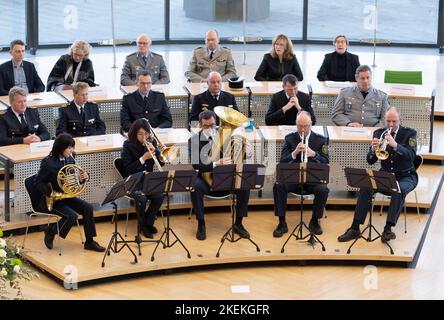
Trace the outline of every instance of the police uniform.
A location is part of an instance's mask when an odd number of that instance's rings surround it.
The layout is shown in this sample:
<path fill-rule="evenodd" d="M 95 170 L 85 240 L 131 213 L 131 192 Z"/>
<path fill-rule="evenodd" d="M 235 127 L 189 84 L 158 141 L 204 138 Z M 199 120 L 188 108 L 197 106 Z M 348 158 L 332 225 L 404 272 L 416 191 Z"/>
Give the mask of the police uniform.
<path fill-rule="evenodd" d="M 58 124 L 56 130 L 56 135 L 66 131 L 74 137 L 97 135 L 102 135 L 106 133 L 106 126 L 100 117 L 98 106 L 94 103 L 88 102 L 84 104 L 83 118 L 74 100 L 68 106 L 59 108 L 59 115 Z"/>
<path fill-rule="evenodd" d="M 143 184 L 143 179 L 139 186 L 136 187 L 137 192 L 135 192 L 130 196 L 135 199 L 136 212 L 140 226 L 143 228 L 153 226 L 157 212 L 158 212 L 163 202 L 164 196 L 162 193 L 153 194 L 149 195 L 145 195 L 140 192 Z M 140 159 L 147 150 L 145 145 L 138 143 L 134 143 L 128 140 L 123 143 L 123 146 L 121 156 L 123 162 L 123 166 L 125 170 L 125 177 L 135 173 L 143 171 L 152 172 L 155 164 L 154 160 L 152 159 L 147 160 L 142 163 Z M 159 158 L 160 156 L 160 152 L 156 146 L 156 142 L 152 141 L 155 148 L 155 155 L 159 160 L 159 164 L 163 165 Z M 145 211 L 147 200 L 150 200 L 150 204 Z"/>
<path fill-rule="evenodd" d="M 397 143 L 397 151 L 387 145 L 386 151 L 390 154 L 386 160 L 381 160 L 381 170 L 394 173 L 399 185 L 401 192 L 391 194 L 391 199 L 388 211 L 387 221 L 395 225 L 403 207 L 406 195 L 414 189 L 418 182 L 418 176 L 414 165 L 414 161 L 416 157 L 417 144 L 416 143 L 416 130 L 407 127 L 399 126 L 399 130 L 395 133 L 394 138 Z M 362 224 L 364 223 L 371 204 L 371 190 L 366 188 L 361 188 L 359 194 L 357 205 L 355 210 L 354 219 Z M 367 162 L 371 165 L 375 163 L 378 159 L 370 147 L 367 157 Z M 373 137 L 379 139 L 385 128 L 380 128 L 374 132 Z"/>
<path fill-rule="evenodd" d="M 209 158 L 209 152 L 213 147 L 214 140 L 210 139 L 201 131 L 191 136 L 189 140 L 189 151 L 190 161 L 194 169 L 198 171 L 198 175 L 196 179 L 196 183 L 193 192 L 191 192 L 191 198 L 194 211 L 195 211 L 197 220 L 204 220 L 204 195 L 223 196 L 229 193 L 222 191 L 212 191 L 211 188 L 202 176 L 203 172 L 213 172 L 213 164 Z M 250 190 L 234 190 L 235 194 L 237 195 L 236 208 L 236 217 L 246 217 L 248 213 L 248 205 L 250 193 Z"/>
<path fill-rule="evenodd" d="M 153 128 L 172 128 L 172 117 L 166 101 L 164 93 L 150 90 L 147 96 L 143 97 L 142 96 L 139 90 L 133 92 L 124 96 L 122 102 L 122 107 L 120 113 L 120 120 L 122 129 L 126 132 L 129 131 L 131 124 L 136 120 L 142 118 L 148 119 L 150 124 Z"/>
<path fill-rule="evenodd" d="M 329 190 L 327 186 L 323 184 L 303 184 L 303 193 L 314 194 L 313 211 L 313 216 L 318 219 L 322 218 L 325 206 L 328 198 Z M 300 184 L 282 184 L 274 183 L 273 192 L 275 207 L 275 216 L 284 217 L 286 213 L 287 201 L 287 194 L 290 192 L 300 193 L 301 189 Z M 312 131 L 311 132 L 308 137 L 308 146 L 316 153 L 315 157 L 309 157 L 308 162 L 329 164 L 328 145 L 327 138 Z M 299 153 L 295 159 L 292 157 L 292 153 L 301 141 L 301 137 L 298 132 L 287 134 L 282 150 L 280 162 L 287 163 L 298 163 L 302 162 L 301 157 L 302 153 Z"/>
<path fill-rule="evenodd" d="M 210 72 L 215 71 L 219 72 L 222 77 L 222 81 L 227 81 L 229 78 L 236 77 L 236 71 L 234 61 L 232 55 L 231 50 L 225 47 L 218 46 L 214 52 L 212 58 L 210 59 L 211 52 L 209 51 L 207 47 L 199 47 L 194 50 L 192 58 L 189 65 L 188 71 L 185 72 L 185 77 L 191 82 L 199 82 L 203 79 L 207 78 Z"/>
<path fill-rule="evenodd" d="M 220 91 L 216 98 L 211 94 L 209 90 L 206 91 L 194 97 L 190 114 L 190 121 L 197 121 L 200 113 L 205 110 L 209 110 L 213 111 L 216 106 L 223 106 L 227 107 L 231 106 L 235 110 L 239 111 L 236 103 L 235 97 L 231 94 L 224 91 Z M 219 125 L 219 119 L 216 115 L 216 121 Z"/>
<path fill-rule="evenodd" d="M 61 216 L 59 223 L 60 228 L 59 233 L 60 237 L 65 238 L 68 234 L 72 226 L 76 224 L 78 214 L 82 215 L 83 219 L 82 218 L 86 240 L 91 239 L 96 236 L 96 231 L 92 205 L 85 201 L 77 197 L 55 201 L 51 213 Z M 65 158 L 61 158 L 51 155 L 49 155 L 42 160 L 38 174 L 34 177 L 34 188 L 40 192 L 40 207 L 42 207 L 45 200 L 45 195 L 48 196 L 51 194 L 51 186 L 54 191 L 62 192 L 62 191 L 57 180 L 59 170 L 64 166 L 70 164 L 75 164 L 74 157 Z M 57 234 L 57 229 L 55 224 L 53 224 L 49 227 L 52 234 Z"/>
<path fill-rule="evenodd" d="M 47 129 L 40 119 L 39 114 L 37 109 L 27 108 L 24 113 L 24 117 L 25 125 L 23 126 L 10 106 L 5 113 L 0 116 L 0 146 L 19 144 L 23 144 L 23 139 L 29 135 L 34 134 L 38 136 L 42 141 L 49 140 L 50 136 Z"/>
<path fill-rule="evenodd" d="M 333 106 L 331 119 L 333 123 L 339 126 L 346 126 L 352 122 L 356 122 L 362 124 L 366 127 L 380 126 L 384 125 L 383 121 L 385 113 L 389 105 L 387 94 L 380 90 L 371 87 L 368 92 L 365 98 L 363 96 L 357 84 L 355 85 L 341 90 Z"/>
<path fill-rule="evenodd" d="M 136 52 L 131 54 L 127 56 L 122 69 L 122 73 L 120 79 L 120 83 L 124 86 L 131 85 L 135 85 L 137 73 L 143 70 L 145 70 L 150 73 L 153 84 L 168 84 L 170 81 L 169 74 L 162 55 L 155 53 L 150 51 L 145 58 L 140 53 Z"/>

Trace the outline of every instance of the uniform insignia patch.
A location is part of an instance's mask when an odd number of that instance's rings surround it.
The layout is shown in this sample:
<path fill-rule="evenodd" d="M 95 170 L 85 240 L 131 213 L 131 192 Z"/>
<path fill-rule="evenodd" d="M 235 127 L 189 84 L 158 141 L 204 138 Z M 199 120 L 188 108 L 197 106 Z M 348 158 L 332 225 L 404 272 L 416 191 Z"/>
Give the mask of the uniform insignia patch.
<path fill-rule="evenodd" d="M 322 147 L 322 153 L 325 155 L 329 154 L 328 153 L 328 147 L 325 143 Z"/>
<path fill-rule="evenodd" d="M 408 146 L 415 147 L 416 145 L 416 140 L 412 138 L 409 138 L 408 144 L 410 145 Z"/>
<path fill-rule="evenodd" d="M 208 104 L 202 104 L 202 110 L 208 110 Z"/>

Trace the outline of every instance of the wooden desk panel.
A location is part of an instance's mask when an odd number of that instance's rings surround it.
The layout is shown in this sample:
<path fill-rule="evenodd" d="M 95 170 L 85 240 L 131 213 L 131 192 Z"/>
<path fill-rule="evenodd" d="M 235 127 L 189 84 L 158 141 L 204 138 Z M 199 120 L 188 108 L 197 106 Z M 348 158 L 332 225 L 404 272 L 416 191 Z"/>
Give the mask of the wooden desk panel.
<path fill-rule="evenodd" d="M 259 129 L 263 137 L 266 141 L 280 141 L 280 142 L 284 141 L 285 136 L 289 134 L 289 133 L 296 132 L 297 130 L 296 126 L 260 126 Z M 324 130 L 324 126 L 313 126 L 312 131 L 317 133 L 318 134 L 325 136 Z"/>
<path fill-rule="evenodd" d="M 92 102 L 99 103 L 121 102 L 123 94 L 119 89 L 112 87 L 104 87 L 101 86 L 97 87 L 93 87 L 89 88 L 88 93 L 88 100 Z M 59 92 L 63 97 L 69 101 L 73 100 L 73 90 L 64 90 Z"/>
<path fill-rule="evenodd" d="M 42 92 L 40 93 L 34 93 L 28 94 L 27 99 L 27 106 L 33 108 L 55 107 L 59 107 L 67 104 L 67 100 L 62 97 L 58 94 L 54 92 Z M 0 101 L 4 104 L 9 107 L 10 105 L 8 96 L 1 96 Z"/>

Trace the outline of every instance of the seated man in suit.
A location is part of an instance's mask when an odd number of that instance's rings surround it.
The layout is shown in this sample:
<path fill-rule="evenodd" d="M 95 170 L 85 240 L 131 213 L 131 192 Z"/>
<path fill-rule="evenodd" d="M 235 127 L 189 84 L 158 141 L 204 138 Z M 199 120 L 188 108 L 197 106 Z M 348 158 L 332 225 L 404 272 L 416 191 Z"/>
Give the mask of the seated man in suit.
<path fill-rule="evenodd" d="M 296 117 L 299 112 L 303 110 L 309 112 L 311 116 L 312 125 L 315 125 L 316 121 L 313 109 L 312 110 L 310 97 L 305 93 L 298 91 L 298 79 L 292 74 L 287 74 L 282 78 L 283 86 L 282 84 L 283 90 L 276 93 L 271 97 L 270 105 L 265 118 L 266 125 L 294 125 L 296 121 Z"/>
<path fill-rule="evenodd" d="M 20 40 L 15 40 L 10 43 L 10 52 L 12 59 L 0 65 L 0 95 L 3 96 L 8 95 L 10 89 L 15 86 L 21 87 L 26 91 L 30 93 L 45 91 L 45 87 L 37 72 L 33 63 L 24 60 L 25 54 L 25 43 Z"/>
<path fill-rule="evenodd" d="M 73 94 L 74 98 L 68 106 L 59 108 L 59 117 L 56 132 L 56 136 L 63 132 L 70 133 L 73 137 L 97 135 L 101 135 L 106 133 L 106 124 L 101 120 L 99 110 L 97 104 L 88 102 L 88 91 L 89 85 L 84 82 L 77 82 L 73 84 Z"/>
<path fill-rule="evenodd" d="M 231 78 L 236 76 L 236 72 L 234 60 L 230 49 L 219 45 L 219 36 L 217 30 L 207 30 L 205 37 L 205 47 L 198 47 L 195 49 L 187 71 L 184 73 L 189 82 L 197 83 L 200 82 L 206 82 L 209 77 L 209 73 L 216 70 L 222 77 L 223 81 L 226 81 Z"/>
<path fill-rule="evenodd" d="M 233 162 L 231 158 L 225 158 L 221 157 L 222 150 L 215 150 L 213 151 L 217 133 L 216 126 L 216 116 L 213 111 L 207 110 L 199 113 L 199 122 L 201 130 L 189 138 L 189 152 L 191 164 L 193 165 L 194 169 L 198 170 L 198 176 L 196 180 L 195 188 L 191 195 L 192 204 L 198 221 L 198 226 L 196 236 L 198 240 L 206 240 L 206 230 L 204 216 L 204 195 L 222 196 L 228 194 L 220 191 L 210 191 L 211 185 L 213 167 L 221 165 L 232 164 Z M 246 217 L 248 212 L 248 203 L 250 194 L 250 190 L 236 190 L 237 197 L 236 210 L 236 219 L 234 227 L 234 232 L 243 238 L 250 238 L 249 233 L 242 224 L 243 217 Z"/>
<path fill-rule="evenodd" d="M 355 76 L 357 83 L 350 87 L 341 89 L 333 107 L 331 119 L 334 124 L 338 126 L 363 127 L 384 126 L 384 115 L 389 105 L 388 96 L 385 92 L 377 89 L 372 86 L 372 72 L 370 67 L 366 65 L 362 65 L 357 68 Z"/>
<path fill-rule="evenodd" d="M 311 115 L 305 111 L 301 111 L 298 115 L 296 120 L 297 132 L 288 134 L 285 139 L 282 149 L 280 162 L 288 162 L 295 163 L 306 162 L 329 163 L 328 148 L 327 139 L 311 130 Z M 275 183 L 273 190 L 275 209 L 275 215 L 279 217 L 279 223 L 273 233 L 273 237 L 281 237 L 284 233 L 288 232 L 288 229 L 285 218 L 287 203 L 287 194 L 290 192 L 300 193 L 300 185 L 296 184 L 281 184 Z M 326 204 L 329 192 L 328 186 L 321 184 L 304 184 L 303 191 L 314 194 L 313 209 L 313 214 L 310 222 L 309 227 L 314 234 L 318 235 L 322 234 L 322 229 L 318 220 L 322 218 Z"/>
<path fill-rule="evenodd" d="M 334 52 L 326 54 L 323 62 L 317 74 L 318 81 L 347 81 L 356 82 L 355 73 L 360 64 L 358 56 L 347 51 L 347 49 L 349 42 L 345 35 L 339 35 L 334 38 L 333 44 L 335 48 Z"/>
<path fill-rule="evenodd" d="M 50 137 L 48 130 L 41 121 L 37 109 L 31 108 L 27 108 L 26 99 L 27 94 L 25 90 L 19 87 L 13 87 L 9 92 L 9 99 L 11 107 L 0 117 L 0 146 L 19 144 L 27 144 L 48 140 Z"/>
<path fill-rule="evenodd" d="M 375 130 L 373 134 L 373 139 L 367 157 L 367 161 L 371 166 L 378 161 L 376 151 L 379 146 L 381 137 L 387 141 L 387 146 L 386 150 L 389 154 L 388 158 L 381 161 L 381 171 L 392 172 L 399 184 L 400 193 L 392 193 L 385 226 L 381 237 L 381 241 L 386 242 L 396 238 L 396 234 L 391 230 L 396 224 L 405 202 L 405 197 L 418 185 L 418 176 L 414 164 L 417 149 L 416 138 L 416 130 L 411 128 L 405 127 L 400 125 L 400 117 L 398 111 L 394 108 L 390 108 L 385 115 L 385 127 Z M 361 188 L 359 194 L 353 220 L 350 228 L 345 233 L 338 237 L 338 242 L 344 242 L 354 240 L 360 236 L 359 224 L 364 224 L 366 217 L 371 205 L 372 191 L 366 188 Z"/>
<path fill-rule="evenodd" d="M 138 52 L 134 52 L 126 57 L 120 79 L 121 86 L 136 85 L 136 76 L 139 71 L 146 70 L 151 73 L 153 84 L 168 84 L 170 81 L 168 71 L 163 58 L 161 55 L 150 51 L 151 44 L 152 42 L 150 37 L 144 33 L 137 38 Z"/>
<path fill-rule="evenodd" d="M 131 125 L 134 121 L 140 118 L 147 118 L 152 128 L 172 128 L 172 117 L 164 95 L 163 93 L 151 90 L 152 80 L 148 71 L 143 70 L 138 73 L 136 85 L 138 86 L 138 90 L 124 96 L 120 113 L 120 121 L 122 130 L 128 132 Z"/>
<path fill-rule="evenodd" d="M 209 110 L 213 111 L 216 106 L 220 106 L 231 107 L 238 111 L 239 111 L 234 96 L 228 92 L 222 91 L 222 77 L 218 72 L 214 71 L 209 74 L 208 79 L 208 90 L 194 97 L 193 100 L 190 116 L 190 122 L 198 121 L 200 113 L 205 110 Z M 219 119 L 216 115 L 216 123 L 219 124 Z"/>

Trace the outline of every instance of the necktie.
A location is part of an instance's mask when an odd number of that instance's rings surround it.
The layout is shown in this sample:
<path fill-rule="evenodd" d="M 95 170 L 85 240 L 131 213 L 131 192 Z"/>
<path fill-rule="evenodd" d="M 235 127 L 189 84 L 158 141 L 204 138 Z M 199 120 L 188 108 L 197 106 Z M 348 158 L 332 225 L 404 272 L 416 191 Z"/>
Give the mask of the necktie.
<path fill-rule="evenodd" d="M 211 51 L 210 54 L 210 60 L 214 59 L 213 58 L 213 51 Z"/>
<path fill-rule="evenodd" d="M 213 95 L 213 97 L 217 102 L 218 100 L 218 95 Z"/>
<path fill-rule="evenodd" d="M 145 56 L 142 57 L 142 58 L 145 65 L 146 65 L 147 61 L 147 57 Z"/>
<path fill-rule="evenodd" d="M 80 109 L 80 113 L 81 121 L 84 122 L 85 118 L 84 111 L 84 107 L 81 107 Z"/>
<path fill-rule="evenodd" d="M 27 124 L 25 120 L 24 115 L 25 114 L 21 113 L 19 114 L 20 120 L 20 121 L 22 128 L 26 128 L 27 126 Z"/>
<path fill-rule="evenodd" d="M 144 102 L 146 108 L 148 105 L 148 97 L 146 96 L 144 98 Z"/>

